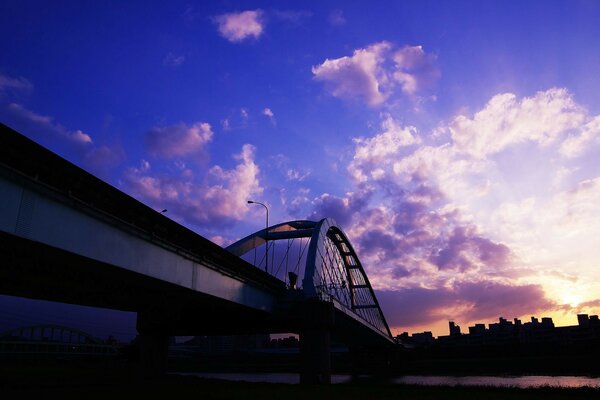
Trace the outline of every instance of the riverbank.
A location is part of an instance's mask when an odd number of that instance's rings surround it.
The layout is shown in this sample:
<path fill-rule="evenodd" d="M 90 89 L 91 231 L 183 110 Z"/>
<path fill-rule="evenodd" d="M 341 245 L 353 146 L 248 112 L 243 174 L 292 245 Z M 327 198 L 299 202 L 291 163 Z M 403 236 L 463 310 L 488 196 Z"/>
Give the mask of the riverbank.
<path fill-rule="evenodd" d="M 161 379 L 147 380 L 140 380 L 134 371 L 123 369 L 89 369 L 58 367 L 50 369 L 45 367 L 12 368 L 4 366 L 0 371 L 0 392 L 4 397 L 15 396 L 41 395 L 48 397 L 99 399 L 117 399 L 144 396 L 176 398 L 191 396 L 206 399 L 253 399 L 253 398 L 286 400 L 303 399 L 329 399 L 334 398 L 357 399 L 417 399 L 421 400 L 454 399 L 468 400 L 473 399 L 499 400 L 512 399 L 522 400 L 595 399 L 600 399 L 600 390 L 588 388 L 569 389 L 553 388 L 520 389 L 514 388 L 479 387 L 424 386 L 391 384 L 375 380 L 365 380 L 350 383 L 324 386 L 265 383 L 236 382 L 177 375 L 169 375 Z"/>

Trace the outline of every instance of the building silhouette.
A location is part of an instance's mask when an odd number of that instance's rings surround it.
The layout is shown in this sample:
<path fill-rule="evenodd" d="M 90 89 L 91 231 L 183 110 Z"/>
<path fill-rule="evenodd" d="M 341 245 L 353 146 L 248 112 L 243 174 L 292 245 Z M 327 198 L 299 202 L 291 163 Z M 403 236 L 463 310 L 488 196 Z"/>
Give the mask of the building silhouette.
<path fill-rule="evenodd" d="M 577 317 L 578 325 L 556 327 L 551 317 L 536 318 L 532 316 L 530 321 L 524 323 L 516 317 L 511 321 L 502 317 L 495 323 L 487 325 L 480 323 L 468 327 L 468 334 L 463 334 L 459 325 L 453 321 L 449 321 L 449 335 L 434 338 L 431 332 L 416 333 L 409 335 L 406 331 L 396 337 L 397 342 L 407 348 L 432 347 L 444 348 L 493 346 L 512 345 L 518 344 L 525 345 L 534 345 L 553 344 L 554 350 L 563 345 L 574 345 L 586 342 L 600 342 L 600 321 L 597 315 L 578 314 Z"/>

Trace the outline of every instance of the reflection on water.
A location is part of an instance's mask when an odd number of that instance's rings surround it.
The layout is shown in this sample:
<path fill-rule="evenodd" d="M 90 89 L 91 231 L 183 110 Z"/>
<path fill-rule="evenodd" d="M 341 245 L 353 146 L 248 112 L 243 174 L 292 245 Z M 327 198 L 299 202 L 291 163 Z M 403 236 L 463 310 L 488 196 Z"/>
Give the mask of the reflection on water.
<path fill-rule="evenodd" d="M 600 388 L 600 378 L 594 378 L 579 376 L 516 376 L 512 377 L 484 376 L 403 376 L 390 379 L 390 384 L 405 384 L 433 386 L 437 385 L 452 386 L 484 386 L 530 388 L 547 386 L 569 388 L 587 387 Z M 299 384 L 299 374 L 288 373 L 190 373 L 185 375 L 191 375 L 204 378 L 251 382 Z M 332 375 L 332 383 L 350 383 L 352 379 L 350 375 Z"/>
<path fill-rule="evenodd" d="M 178 375 L 189 375 L 204 378 L 229 380 L 233 381 L 254 382 L 276 383 L 295 384 L 299 384 L 300 379 L 299 374 L 291 373 L 187 373 Z M 331 380 L 333 384 L 348 383 L 351 381 L 351 375 L 332 375 Z"/>
<path fill-rule="evenodd" d="M 448 376 L 403 376 L 398 378 L 394 378 L 392 382 L 398 384 L 410 384 L 434 386 L 434 385 L 455 386 L 486 386 L 527 388 L 542 387 L 546 386 L 551 387 L 576 388 L 581 387 L 589 387 L 600 388 L 600 378 L 593 378 L 578 376 L 509 376 L 505 377 L 491 376 L 462 376 L 458 377 Z"/>

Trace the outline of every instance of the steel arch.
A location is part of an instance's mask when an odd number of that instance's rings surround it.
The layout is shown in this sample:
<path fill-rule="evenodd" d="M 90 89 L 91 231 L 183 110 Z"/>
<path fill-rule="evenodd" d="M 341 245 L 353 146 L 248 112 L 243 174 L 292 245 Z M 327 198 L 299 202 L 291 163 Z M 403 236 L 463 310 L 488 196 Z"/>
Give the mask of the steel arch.
<path fill-rule="evenodd" d="M 40 340 L 46 337 L 43 336 L 46 331 L 51 331 L 50 338 L 45 338 L 53 342 L 55 337 L 63 338 L 65 337 L 65 333 L 68 334 L 69 341 L 64 343 L 81 343 L 81 339 L 83 339 L 83 343 L 90 344 L 103 344 L 102 341 L 85 332 L 78 329 L 54 324 L 39 324 L 37 325 L 33 325 L 10 329 L 1 333 L 0 334 L 0 339 L 4 339 L 13 337 L 18 333 L 18 337 L 25 338 L 29 337 L 31 340 L 35 340 L 34 336 L 36 332 L 40 332 Z M 72 342 L 73 337 L 80 339 L 74 342 Z M 55 332 L 60 332 L 57 336 Z"/>
<path fill-rule="evenodd" d="M 305 298 L 318 298 L 322 300 L 334 302 L 336 307 L 348 310 L 363 321 L 387 337 L 391 337 L 391 333 L 377 299 L 362 265 L 353 247 L 342 229 L 330 218 L 326 218 L 317 222 L 302 220 L 286 222 L 263 229 L 240 240 L 227 247 L 228 251 L 240 257 L 259 246 L 264 245 L 267 239 L 271 241 L 300 238 L 310 238 L 308 250 L 302 283 L 302 291 Z"/>

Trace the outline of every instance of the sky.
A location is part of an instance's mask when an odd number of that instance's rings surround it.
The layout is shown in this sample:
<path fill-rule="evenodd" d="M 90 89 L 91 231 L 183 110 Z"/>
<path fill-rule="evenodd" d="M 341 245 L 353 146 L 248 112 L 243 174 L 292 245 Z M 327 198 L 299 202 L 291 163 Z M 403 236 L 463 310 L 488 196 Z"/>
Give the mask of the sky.
<path fill-rule="evenodd" d="M 576 313 L 600 313 L 600 59 L 600 3 L 596 1 L 308 1 L 237 1 L 104 2 L 4 0 L 0 5 L 0 120 L 58 154 L 172 218 L 222 246 L 264 227 L 264 209 L 246 204 L 249 199 L 269 204 L 271 224 L 289 220 L 333 217 L 349 236 L 371 280 L 393 333 L 433 330 L 434 335 L 447 334 L 448 319 L 462 326 L 504 318 L 551 316 L 557 325 L 576 324 Z M 36 317 L 63 319 L 80 311 L 2 296 L 0 306 L 13 313 L 5 325 Z M 100 310 L 86 322 L 91 329 L 112 318 Z M 132 330 L 132 323 L 113 322 L 116 332 Z"/>

